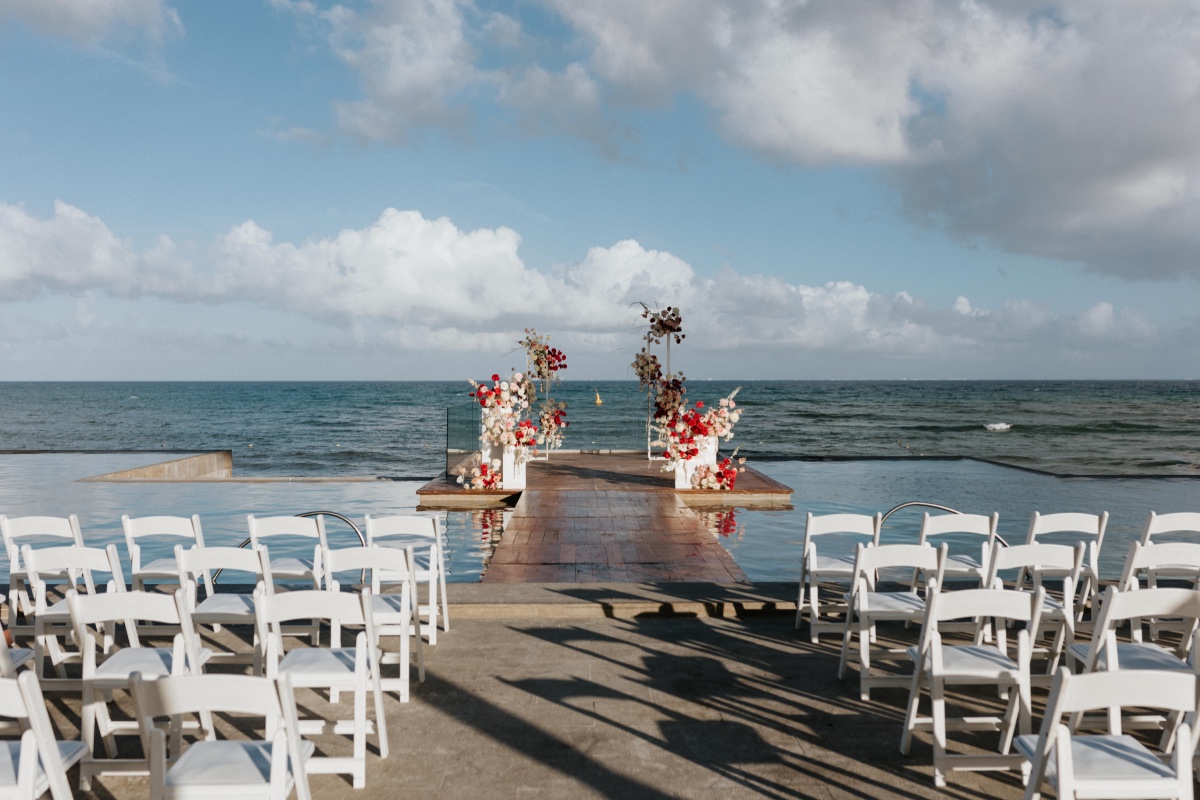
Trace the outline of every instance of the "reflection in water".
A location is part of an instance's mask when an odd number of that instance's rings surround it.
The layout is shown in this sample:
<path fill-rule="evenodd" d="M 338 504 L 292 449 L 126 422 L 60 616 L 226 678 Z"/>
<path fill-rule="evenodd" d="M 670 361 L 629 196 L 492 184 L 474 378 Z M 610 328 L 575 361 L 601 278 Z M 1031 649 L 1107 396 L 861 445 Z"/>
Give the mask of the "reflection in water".
<path fill-rule="evenodd" d="M 717 537 L 731 538 L 735 541 L 741 541 L 745 532 L 744 525 L 738 522 L 736 508 L 728 508 L 717 511 L 705 511 L 698 513 L 707 529 Z"/>
<path fill-rule="evenodd" d="M 472 582 L 480 580 L 504 532 L 506 517 L 513 512 L 497 509 L 470 511 L 448 511 L 445 516 L 445 528 L 448 580 L 456 582 Z"/>

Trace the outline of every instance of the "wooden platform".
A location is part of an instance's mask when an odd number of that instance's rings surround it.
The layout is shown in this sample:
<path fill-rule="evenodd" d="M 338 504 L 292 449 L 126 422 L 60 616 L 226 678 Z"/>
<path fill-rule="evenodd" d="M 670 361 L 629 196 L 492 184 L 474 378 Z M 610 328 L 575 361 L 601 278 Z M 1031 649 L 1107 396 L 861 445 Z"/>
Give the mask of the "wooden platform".
<path fill-rule="evenodd" d="M 548 461 L 534 461 L 527 464 L 527 487 L 522 493 L 467 491 L 450 477 L 432 481 L 418 491 L 422 508 L 483 508 L 515 504 L 514 512 L 484 574 L 482 583 L 741 582 L 747 578 L 691 506 L 788 507 L 792 489 L 750 469 L 738 477 L 735 492 L 676 491 L 672 475 L 661 471 L 662 462 L 651 462 L 638 454 L 556 454 Z"/>
<path fill-rule="evenodd" d="M 662 461 L 648 461 L 643 454 L 627 454 L 554 453 L 549 461 L 530 461 L 527 466 L 527 490 L 655 492 L 674 493 L 686 505 L 699 507 L 790 508 L 792 489 L 747 466 L 745 472 L 738 477 L 733 491 L 726 492 L 673 489 L 673 475 L 662 471 Z M 503 490 L 469 491 L 458 484 L 456 476 L 444 475 L 429 482 L 417 492 L 422 510 L 471 509 L 512 507 L 517 501 L 521 493 Z"/>

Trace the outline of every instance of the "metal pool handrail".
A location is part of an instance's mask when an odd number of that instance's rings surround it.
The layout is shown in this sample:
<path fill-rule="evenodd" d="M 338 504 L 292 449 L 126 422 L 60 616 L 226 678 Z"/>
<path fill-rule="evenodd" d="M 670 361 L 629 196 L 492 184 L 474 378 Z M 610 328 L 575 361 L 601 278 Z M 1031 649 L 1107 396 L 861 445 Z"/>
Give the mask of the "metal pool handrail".
<path fill-rule="evenodd" d="M 366 546 L 366 541 L 361 531 L 355 523 L 345 516 L 339 513 L 326 510 L 304 512 L 293 516 L 308 518 L 318 516 L 324 516 L 337 518 L 345 523 L 354 531 L 360 542 L 360 546 Z M 237 547 L 244 548 L 251 543 L 251 539 L 248 537 Z M 212 574 L 212 580 L 215 582 L 223 570 L 219 569 Z"/>
<path fill-rule="evenodd" d="M 894 513 L 900 510 L 911 507 L 922 507 L 931 508 L 955 514 L 962 514 L 963 512 L 957 510 L 946 506 L 934 503 L 922 501 L 908 501 L 894 507 L 883 514 L 881 518 L 880 527 Z M 1004 538 L 997 534 L 996 540 L 1006 547 L 1010 546 Z"/>

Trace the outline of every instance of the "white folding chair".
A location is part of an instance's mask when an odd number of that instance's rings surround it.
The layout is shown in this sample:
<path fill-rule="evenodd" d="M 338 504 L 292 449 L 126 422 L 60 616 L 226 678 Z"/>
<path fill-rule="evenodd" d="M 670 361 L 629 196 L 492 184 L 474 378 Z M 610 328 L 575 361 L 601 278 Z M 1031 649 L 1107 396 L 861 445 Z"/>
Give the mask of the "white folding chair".
<path fill-rule="evenodd" d="M 1162 577 L 1190 582 L 1193 588 L 1200 588 L 1200 543 L 1194 542 L 1135 542 L 1130 547 L 1118 585 L 1123 592 L 1140 588 L 1142 577 L 1146 578 L 1148 588 L 1157 588 L 1157 578 Z"/>
<path fill-rule="evenodd" d="M 17 612 L 9 621 L 10 628 L 15 628 L 16 616 L 32 613 L 32 604 L 26 589 L 27 575 L 20 557 L 20 547 L 25 544 L 37 547 L 70 544 L 82 547 L 84 544 L 78 518 L 74 515 L 65 518 L 40 516 L 8 517 L 0 514 L 0 534 L 3 538 L 9 563 L 9 581 L 7 594 L 11 607 Z"/>
<path fill-rule="evenodd" d="M 227 663 L 252 663 L 254 675 L 262 675 L 261 644 L 258 640 L 255 609 L 255 592 L 261 587 L 263 591 L 273 592 L 273 585 L 264 578 L 264 560 L 270 560 L 265 548 L 211 547 L 186 548 L 176 544 L 174 560 L 178 568 L 177 579 L 186 590 L 184 595 L 193 623 L 198 626 L 210 626 L 218 633 L 223 625 L 248 625 L 253 629 L 252 654 L 213 651 L 212 660 Z M 225 573 L 238 573 L 249 586 L 256 587 L 250 592 L 217 592 L 212 572 Z M 198 597 L 201 584 L 204 590 L 203 600 Z"/>
<path fill-rule="evenodd" d="M 0 677 L 0 717 L 18 721 L 23 732 L 19 741 L 9 740 L 0 741 L 0 797 L 16 800 L 35 800 L 49 792 L 54 800 L 70 800 L 73 796 L 66 772 L 84 757 L 85 745 L 78 741 L 57 741 L 36 676 L 30 672 L 24 672 L 18 678 Z"/>
<path fill-rule="evenodd" d="M 1068 537 L 1074 541 L 1081 541 L 1094 544 L 1094 549 L 1083 565 L 1077 610 L 1077 622 L 1081 622 L 1093 594 L 1099 591 L 1099 575 L 1097 571 L 1097 560 L 1102 547 L 1109 516 L 1108 511 L 1098 515 L 1085 513 L 1068 512 L 1043 515 L 1034 511 L 1025 544 L 1035 544 L 1041 536 L 1044 544 L 1047 536 L 1058 538 Z"/>
<path fill-rule="evenodd" d="M 378 651 L 371 643 L 376 641 L 370 609 L 370 589 L 361 594 L 308 590 L 273 594 L 259 593 L 256 602 L 260 640 L 265 643 L 265 670 L 268 678 L 289 677 L 294 688 L 323 688 L 329 691 L 331 704 L 336 704 L 338 693 L 345 691 L 353 693 L 353 717 L 349 720 L 304 719 L 297 725 L 301 734 L 323 733 L 352 734 L 353 749 L 350 757 L 313 756 L 305 761 L 308 773 L 349 773 L 355 788 L 365 787 L 366 735 L 375 732 L 381 758 L 386 758 L 388 753 L 387 729 L 378 664 Z M 281 626 L 285 622 L 299 619 L 325 619 L 331 622 L 331 647 L 301 647 L 285 651 Z M 340 624 L 363 626 L 352 648 L 341 647 Z M 367 719 L 366 700 L 368 689 L 373 693 L 375 702 L 375 723 Z"/>
<path fill-rule="evenodd" d="M 858 656 L 861 700 L 868 701 L 871 688 L 907 686 L 911 680 L 909 675 L 885 675 L 872 671 L 872 661 L 907 660 L 906 649 L 872 648 L 871 643 L 876 640 L 876 623 L 884 621 L 917 622 L 924 617 L 927 599 L 912 588 L 895 591 L 879 591 L 878 586 L 881 571 L 887 569 L 915 570 L 928 576 L 925 580 L 938 579 L 946 564 L 947 548 L 944 544 L 938 548 L 927 545 L 905 544 L 870 545 L 856 547 L 854 578 L 846 602 L 847 608 L 839 668 L 839 679 L 844 679 L 848 663 L 852 635 L 857 632 L 859 644 Z"/>
<path fill-rule="evenodd" d="M 402 548 L 411 546 L 414 554 L 413 573 L 414 581 L 427 584 L 428 604 L 418 607 L 418 616 L 424 615 L 428 621 L 425 630 L 431 645 L 436 645 L 439 616 L 442 630 L 449 631 L 450 627 L 446 581 L 446 567 L 443 543 L 437 519 L 433 517 L 409 515 L 374 517 L 367 515 L 364 524 L 367 545 Z M 394 583 L 393 577 L 385 574 L 380 577 L 383 585 Z"/>
<path fill-rule="evenodd" d="M 409 702 L 411 664 L 410 640 L 415 632 L 419 682 L 425 679 L 424 653 L 419 628 L 417 589 L 410 566 L 413 554 L 411 547 L 404 550 L 376 545 L 340 549 L 326 549 L 324 558 L 327 591 L 339 592 L 342 586 L 335 576 L 340 573 L 369 571 L 370 590 L 369 603 L 376 638 L 398 636 L 398 650 L 394 653 L 385 652 L 378 640 L 372 643 L 380 652 L 380 664 L 399 664 L 399 678 L 379 678 L 384 691 L 396 691 L 401 702 Z M 381 577 L 385 573 L 391 586 L 399 591 L 381 593 Z"/>
<path fill-rule="evenodd" d="M 299 800 L 308 800 L 311 796 L 304 764 L 314 751 L 311 743 L 302 741 L 296 728 L 297 714 L 287 677 L 281 683 L 263 677 L 207 674 L 162 677 L 149 682 L 134 674 L 131 685 L 144 748 L 150 764 L 150 793 L 152 800 L 251 798 L 285 800 L 295 788 Z M 166 732 L 155 724 L 155 719 L 197 714 L 262 718 L 263 739 L 217 739 L 214 730 L 207 730 L 204 738 L 184 748 L 181 725 L 171 724 L 172 741 L 168 758 Z"/>
<path fill-rule="evenodd" d="M 1198 711 L 1196 676 L 1189 672 L 1103 672 L 1074 676 L 1061 667 L 1055 677 L 1039 736 L 1018 736 L 1015 747 L 1030 763 L 1024 800 L 1038 800 L 1043 783 L 1050 783 L 1059 799 L 1103 798 L 1192 800 L 1193 796 L 1192 757 L 1195 745 L 1192 727 Z M 1174 748 L 1163 754 L 1155 753 L 1131 736 L 1122 733 L 1120 714 L 1110 715 L 1112 723 L 1107 734 L 1082 736 L 1067 721 L 1091 710 L 1111 707 L 1153 708 L 1171 712 L 1172 719 L 1186 715 L 1193 722 L 1181 724 L 1167 745 Z"/>
<path fill-rule="evenodd" d="M 111 544 L 104 548 L 71 546 L 34 549 L 24 544 L 21 549 L 23 562 L 26 568 L 28 584 L 32 592 L 35 672 L 43 682 L 43 689 L 75 691 L 79 688 L 78 681 L 67 678 L 65 663 L 80 661 L 80 651 L 63 649 L 59 637 L 74 639 L 74 630 L 65 597 L 67 589 L 78 591 L 80 577 L 87 595 L 97 594 L 94 573 L 101 572 L 110 576 L 105 585 L 115 591 L 123 591 L 125 586 L 120 559 L 115 545 Z M 45 663 L 48 655 L 56 676 L 53 680 L 45 678 Z M 50 592 L 52 587 L 64 598 L 53 602 Z M 56 577 L 65 581 L 61 586 L 56 586 Z"/>
<path fill-rule="evenodd" d="M 148 767 L 145 759 L 118 759 L 115 736 L 139 733 L 137 722 L 113 720 L 108 712 L 106 699 L 115 690 L 129 691 L 131 677 L 136 673 L 146 680 L 200 671 L 211 652 L 200 647 L 184 598 L 184 590 L 180 589 L 173 595 L 142 591 L 107 592 L 86 597 L 70 590 L 67 595 L 67 603 L 82 655 L 82 678 L 81 733 L 88 752 L 81 765 L 80 786 L 89 790 L 91 777 L 98 774 L 147 774 Z M 180 627 L 169 648 L 142 646 L 137 621 L 143 621 Z M 109 631 L 116 622 L 127 623 L 129 646 L 115 649 Z M 94 758 L 95 734 L 99 730 L 108 759 Z M 99 641 L 93 627 L 104 630 Z M 211 720 L 203 720 L 204 728 L 211 729 Z"/>
<path fill-rule="evenodd" d="M 173 583 L 180 577 L 173 556 L 157 558 L 143 564 L 141 546 L 138 540 L 146 537 L 184 539 L 194 547 L 205 547 L 199 516 L 184 517 L 174 516 L 154 516 L 134 518 L 122 514 L 122 527 L 130 558 L 131 570 L 130 577 L 132 590 L 142 590 L 146 581 Z"/>
<path fill-rule="evenodd" d="M 980 554 L 978 558 L 969 554 L 948 554 L 944 569 L 945 580 L 971 580 L 981 587 L 986 587 L 985 579 L 988 561 L 993 546 L 997 540 L 998 512 L 990 516 L 975 514 L 947 514 L 931 515 L 926 512 L 923 517 L 918 541 L 920 545 L 937 545 L 936 539 L 943 537 L 961 538 L 967 536 L 983 537 L 980 543 Z M 918 576 L 914 573 L 914 582 Z"/>
<path fill-rule="evenodd" d="M 933 730 L 934 774 L 936 787 L 945 787 L 947 772 L 954 770 L 976 771 L 1020 768 L 1022 757 L 1009 754 L 1016 727 L 1024 734 L 1031 731 L 1030 630 L 1037 630 L 1043 595 L 1041 589 L 1032 593 L 1000 589 L 970 589 L 940 593 L 936 588 L 931 590 L 919 645 L 908 649 L 914 665 L 901 748 L 903 754 L 908 755 L 914 730 Z M 1003 717 L 971 717 L 954 720 L 946 719 L 946 686 L 989 685 L 1008 693 L 1009 705 Z M 947 730 L 994 730 L 1002 732 L 998 754 L 970 755 L 947 753 Z M 939 626 L 948 621 L 965 619 L 994 621 L 995 639 L 993 644 L 944 645 Z M 1028 627 L 1018 632 L 1015 659 L 1008 646 L 1007 630 L 1009 622 L 1023 622 Z M 918 716 L 920 698 L 925 687 L 930 691 L 932 715 L 926 719 Z"/>
<path fill-rule="evenodd" d="M 323 516 L 308 517 L 288 516 L 258 517 L 252 514 L 248 516 L 249 537 L 253 548 L 268 544 L 265 540 L 281 536 L 311 540 L 308 546 L 313 548 L 313 558 L 287 556 L 273 558 L 270 563 L 270 573 L 277 579 L 310 581 L 314 589 L 321 589 L 323 567 L 319 560 L 322 549 L 328 547 Z"/>
<path fill-rule="evenodd" d="M 821 604 L 819 597 L 819 583 L 828 580 L 850 582 L 854 577 L 855 544 L 864 543 L 879 544 L 882 515 L 845 514 L 815 515 L 807 513 L 795 625 L 799 630 L 805 606 L 809 608 L 810 640 L 816 644 L 821 630 L 841 630 L 843 625 L 819 620 L 822 612 L 835 611 L 845 612 L 845 606 L 838 604 Z M 830 544 L 836 552 L 820 555 L 817 550 L 818 537 Z"/>
<path fill-rule="evenodd" d="M 1074 643 L 1067 648 L 1068 655 L 1082 667 L 1076 671 L 1088 672 L 1120 669 L 1133 670 L 1192 671 L 1193 641 L 1200 618 L 1200 591 L 1180 588 L 1156 588 L 1122 592 L 1110 586 L 1104 595 L 1090 643 Z M 1171 648 L 1144 640 L 1143 620 L 1167 618 L 1181 620 L 1182 633 L 1178 646 Z M 1131 623 L 1130 642 L 1118 642 L 1116 629 L 1126 622 Z"/>
<path fill-rule="evenodd" d="M 1075 639 L 1075 602 L 1085 553 L 1095 548 L 1080 541 L 1073 546 L 1060 544 L 1030 544 L 1005 547 L 997 542 L 993 548 L 985 581 L 987 587 L 1031 591 L 1043 590 L 1043 602 L 1040 618 L 1040 630 L 1031 633 L 1032 652 L 1035 657 L 1044 655 L 1048 661 L 1044 676 L 1036 676 L 1032 679 L 1036 685 L 1048 685 L 1059 665 L 1065 645 Z M 1057 597 L 1044 586 L 1047 578 L 1061 580 L 1062 589 Z M 1048 647 L 1038 646 L 1038 639 L 1048 633 L 1054 637 Z M 1015 572 L 1015 577 L 1006 582 L 1001 574 Z"/>

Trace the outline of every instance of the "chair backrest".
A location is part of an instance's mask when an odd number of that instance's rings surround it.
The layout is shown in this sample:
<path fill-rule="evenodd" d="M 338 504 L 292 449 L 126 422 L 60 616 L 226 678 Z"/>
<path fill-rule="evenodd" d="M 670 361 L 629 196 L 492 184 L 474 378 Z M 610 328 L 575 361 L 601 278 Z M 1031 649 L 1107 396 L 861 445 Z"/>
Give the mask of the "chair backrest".
<path fill-rule="evenodd" d="M 996 536 L 998 521 L 998 511 L 989 516 L 977 514 L 944 514 L 932 515 L 926 512 L 923 517 L 918 541 L 924 545 L 929 537 L 953 534 L 971 534 L 987 537 L 989 546 Z"/>
<path fill-rule="evenodd" d="M 179 627 L 181 644 L 190 665 L 197 665 L 200 651 L 199 638 L 191 618 L 186 598 L 189 589 L 185 586 L 176 591 L 173 595 L 148 591 L 109 592 L 88 596 L 69 591 L 66 598 L 77 642 L 86 659 L 88 650 L 87 641 L 95 638 L 88 628 L 120 622 L 124 622 L 131 647 L 142 647 L 137 628 L 137 622 L 148 622 Z M 111 646 L 111 634 L 105 632 L 104 647 L 106 653 Z"/>
<path fill-rule="evenodd" d="M 364 525 L 367 545 L 375 544 L 377 539 L 389 537 L 428 538 L 437 541 L 439 537 L 438 518 L 418 515 L 398 515 L 378 517 L 366 515 Z"/>
<path fill-rule="evenodd" d="M 80 547 L 84 546 L 78 518 L 75 514 L 65 518 L 40 516 L 10 517 L 0 515 L 0 534 L 3 538 L 9 561 L 10 571 L 23 571 L 21 564 L 19 550 L 24 540 L 60 539 L 67 540 Z M 38 542 L 39 546 L 47 546 L 43 543 Z"/>
<path fill-rule="evenodd" d="M 49 584 L 47 576 L 66 575 L 67 581 L 73 588 L 78 588 L 78 579 L 82 577 L 88 594 L 96 594 L 93 572 L 102 572 L 111 575 L 111 583 L 117 591 L 123 591 L 125 587 L 119 556 L 115 545 L 111 544 L 104 548 L 85 547 L 74 545 L 33 549 L 27 544 L 21 547 L 22 560 L 25 566 L 33 592 L 36 613 L 44 611 L 47 606 L 46 592 Z"/>
<path fill-rule="evenodd" d="M 146 536 L 183 538 L 193 541 L 197 546 L 204 547 L 203 536 L 199 516 L 184 517 L 176 516 L 152 516 L 133 518 L 123 514 L 121 518 L 124 536 L 130 555 L 132 568 L 135 573 L 141 569 L 141 559 L 140 548 L 136 540 Z"/>
<path fill-rule="evenodd" d="M 1073 545 L 1040 543 L 1017 545 L 1006 547 L 996 541 L 992 547 L 984 587 L 994 587 L 1002 571 L 1018 570 L 1016 588 L 1023 589 L 1028 578 L 1035 589 L 1042 586 L 1044 577 L 1061 577 L 1064 581 L 1064 592 L 1068 591 L 1066 581 L 1070 581 L 1071 592 L 1079 585 L 1079 578 L 1087 551 L 1095 544 L 1078 542 Z"/>
<path fill-rule="evenodd" d="M 1183 533 L 1200 535 L 1200 512 L 1182 512 L 1163 514 L 1157 514 L 1151 511 L 1141 539 L 1142 544 L 1149 544 L 1153 536 L 1169 533 Z"/>
<path fill-rule="evenodd" d="M 1174 573 L 1185 572 L 1189 573 L 1193 581 L 1200 580 L 1200 542 L 1176 542 L 1152 543 L 1134 542 L 1130 547 L 1118 586 L 1125 591 L 1139 588 L 1139 577 L 1144 571 L 1168 568 Z"/>
<path fill-rule="evenodd" d="M 869 587 L 874 588 L 880 570 L 896 568 L 916 569 L 935 574 L 940 579 L 948 547 L 944 544 L 936 548 L 929 545 L 905 544 L 864 544 L 856 545 L 855 578 L 865 578 Z"/>
<path fill-rule="evenodd" d="M 27 671 L 15 678 L 0 678 L 0 717 L 18 720 L 27 728 L 21 738 L 21 748 L 17 766 L 16 783 L 23 790 L 17 796 L 35 797 L 35 785 L 40 772 L 47 779 L 49 791 L 55 799 L 73 797 L 67 778 L 67 772 L 64 766 L 37 677 L 33 672 Z"/>
<path fill-rule="evenodd" d="M 317 539 L 321 546 L 327 546 L 323 514 L 312 517 L 284 516 L 258 517 L 252 514 L 247 517 L 250 538 L 254 546 L 262 544 L 261 539 L 277 536 L 291 536 Z"/>
<path fill-rule="evenodd" d="M 806 558 L 815 547 L 814 538 L 821 536 L 835 536 L 838 542 L 862 542 L 865 538 L 870 544 L 878 545 L 880 540 L 882 514 L 878 513 L 873 516 L 861 514 L 844 513 L 824 515 L 815 515 L 807 512 L 803 549 Z"/>
<path fill-rule="evenodd" d="M 365 547 L 355 547 L 335 549 L 325 547 L 323 559 L 327 577 L 326 588 L 331 591 L 340 591 L 340 586 L 336 578 L 336 573 L 369 571 L 371 591 L 377 594 L 381 591 L 381 574 L 387 573 L 389 583 L 396 583 L 411 579 L 412 573 L 412 559 L 411 548 L 402 549 L 377 545 L 369 545 Z"/>
<path fill-rule="evenodd" d="M 1034 544 L 1038 536 L 1059 533 L 1072 533 L 1080 537 L 1094 537 L 1097 547 L 1101 547 L 1109 516 L 1108 512 L 1103 512 L 1099 515 L 1086 513 L 1072 512 L 1045 514 L 1035 511 L 1032 516 L 1026 544 Z"/>
<path fill-rule="evenodd" d="M 246 573 L 252 576 L 251 584 L 256 586 L 263 583 L 267 591 L 273 591 L 273 586 L 265 581 L 262 552 L 266 550 L 265 546 L 245 548 L 225 546 L 214 547 L 194 546 L 189 549 L 178 543 L 174 549 L 174 553 L 181 586 L 188 581 L 198 585 L 202 582 L 207 596 L 212 596 L 215 590 L 214 583 L 211 573 L 216 570 Z"/>
<path fill-rule="evenodd" d="M 342 592 L 332 592 L 324 590 L 297 590 L 274 594 L 258 591 L 255 595 L 256 622 L 260 641 L 266 643 L 269 653 L 273 652 L 281 658 L 284 653 L 283 638 L 281 634 L 283 623 L 299 620 L 329 620 L 333 632 L 340 631 L 341 624 L 365 626 L 369 641 L 375 641 L 372 618 L 369 608 L 370 591 L 365 589 L 362 593 Z M 330 646 L 339 648 L 342 644 L 334 638 Z M 273 666 L 269 657 L 268 666 Z"/>

